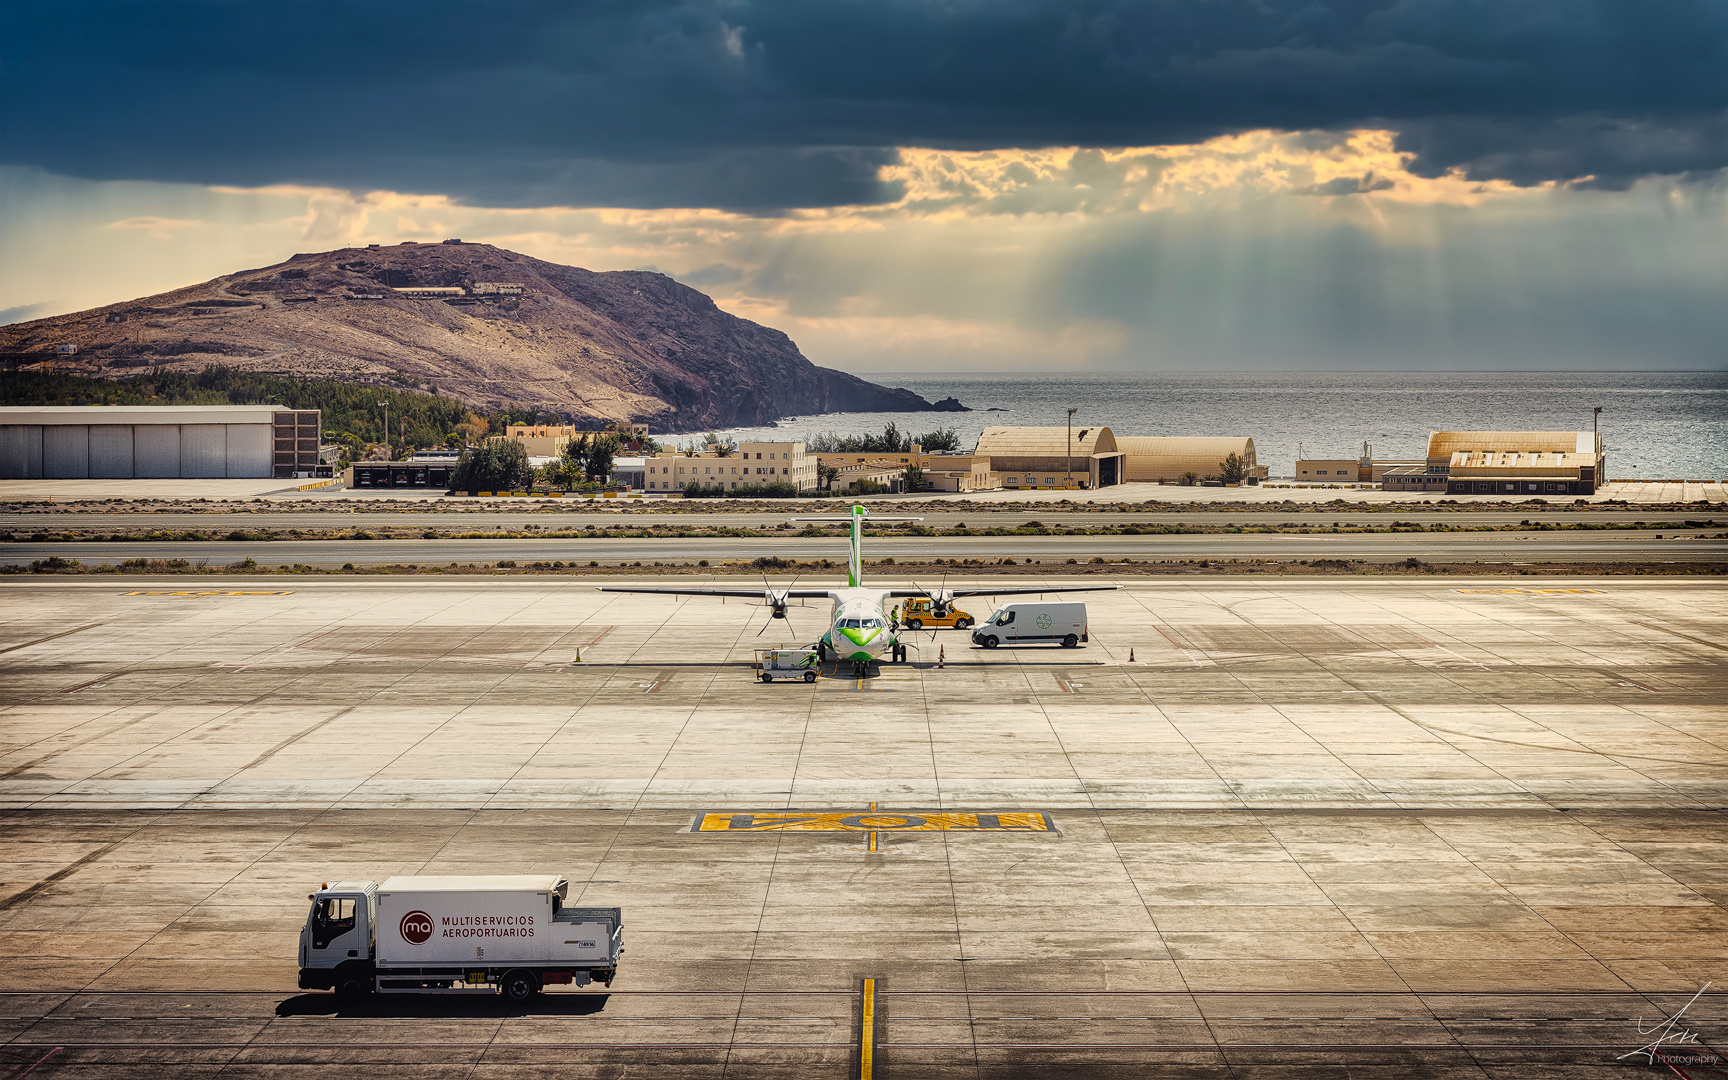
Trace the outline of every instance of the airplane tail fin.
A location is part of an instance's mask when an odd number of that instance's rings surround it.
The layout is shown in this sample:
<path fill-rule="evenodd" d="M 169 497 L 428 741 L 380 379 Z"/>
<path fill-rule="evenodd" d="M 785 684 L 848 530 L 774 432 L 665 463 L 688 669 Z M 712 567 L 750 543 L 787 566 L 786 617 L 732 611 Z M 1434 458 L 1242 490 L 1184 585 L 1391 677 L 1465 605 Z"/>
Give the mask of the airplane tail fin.
<path fill-rule="evenodd" d="M 848 575 L 850 587 L 860 587 L 862 583 L 862 561 L 861 548 L 862 530 L 866 511 L 864 507 L 856 505 L 852 508 L 851 520 L 850 555 Z"/>
<path fill-rule="evenodd" d="M 792 517 L 791 521 L 828 522 L 848 522 L 850 526 L 850 550 L 848 568 L 848 587 L 859 587 L 862 582 L 862 561 L 861 544 L 863 527 L 869 512 L 866 506 L 854 504 L 848 516 L 829 515 L 803 516 Z M 895 516 L 877 519 L 885 521 L 921 521 L 920 517 Z"/>

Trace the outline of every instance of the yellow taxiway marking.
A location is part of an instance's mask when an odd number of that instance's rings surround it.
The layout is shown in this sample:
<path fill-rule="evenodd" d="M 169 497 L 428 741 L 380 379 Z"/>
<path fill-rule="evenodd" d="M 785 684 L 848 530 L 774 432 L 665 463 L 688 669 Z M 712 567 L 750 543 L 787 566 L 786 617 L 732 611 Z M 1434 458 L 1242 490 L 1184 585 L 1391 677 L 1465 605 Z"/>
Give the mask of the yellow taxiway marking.
<path fill-rule="evenodd" d="M 860 1035 L 859 1080 L 873 1080 L 875 1031 L 875 1013 L 876 979 L 864 977 L 861 981 L 861 1016 Z"/>
<path fill-rule="evenodd" d="M 941 811 L 897 813 L 887 811 L 839 812 L 756 811 L 752 812 L 709 812 L 697 817 L 692 832 L 755 832 L 790 831 L 865 832 L 976 831 L 1054 832 L 1050 816 L 1041 812 L 951 812 Z"/>
<path fill-rule="evenodd" d="M 1527 589 L 1518 588 L 1482 589 L 1459 588 L 1452 591 L 1463 594 L 1526 595 L 1579 595 L 1590 594 L 1599 595 L 1604 594 L 1605 590 L 1582 588 L 1549 588 Z"/>
<path fill-rule="evenodd" d="M 295 590 L 187 590 L 165 591 L 136 590 L 121 593 L 125 596 L 160 596 L 183 597 L 221 596 L 275 596 L 292 594 Z"/>

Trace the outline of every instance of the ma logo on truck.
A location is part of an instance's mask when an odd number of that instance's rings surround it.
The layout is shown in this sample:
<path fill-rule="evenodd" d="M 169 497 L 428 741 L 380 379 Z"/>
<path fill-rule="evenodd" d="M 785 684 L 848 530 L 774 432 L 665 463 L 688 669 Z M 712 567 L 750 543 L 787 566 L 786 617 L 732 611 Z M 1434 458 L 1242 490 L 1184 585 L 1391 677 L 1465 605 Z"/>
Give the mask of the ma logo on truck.
<path fill-rule="evenodd" d="M 433 918 L 428 914 L 419 910 L 413 910 L 404 915 L 400 924 L 400 935 L 408 943 L 416 945 L 423 944 L 432 937 L 434 930 Z"/>

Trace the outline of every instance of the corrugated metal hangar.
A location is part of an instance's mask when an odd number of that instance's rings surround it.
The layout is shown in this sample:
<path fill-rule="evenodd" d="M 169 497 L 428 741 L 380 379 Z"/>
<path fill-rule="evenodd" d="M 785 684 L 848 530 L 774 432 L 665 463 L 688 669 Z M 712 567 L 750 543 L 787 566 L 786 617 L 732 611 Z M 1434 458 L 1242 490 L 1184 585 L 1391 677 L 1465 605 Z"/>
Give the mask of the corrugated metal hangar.
<path fill-rule="evenodd" d="M 273 405 L 232 405 L 228 406 L 40 406 L 0 408 L 0 479 L 159 478 L 287 478 L 316 475 L 321 437 L 319 410 L 288 410 Z"/>
<path fill-rule="evenodd" d="M 1023 479 L 1026 487 L 1063 485 L 1071 474 L 1090 489 L 1122 483 L 1122 454 L 1118 451 L 1114 435 L 1109 427 L 1092 425 L 1079 428 L 1049 427 L 987 426 L 980 436 L 974 454 L 990 459 L 992 471 L 1000 473 L 1005 487 L 1019 487 Z"/>
<path fill-rule="evenodd" d="M 1239 455 L 1248 467 L 1250 477 L 1261 478 L 1267 473 L 1258 463 L 1253 439 L 1246 436 L 1221 437 L 1187 436 L 1154 437 L 1117 435 L 1115 444 L 1126 456 L 1125 480 L 1174 482 L 1190 471 L 1202 477 L 1219 473 L 1225 458 L 1232 453 Z"/>

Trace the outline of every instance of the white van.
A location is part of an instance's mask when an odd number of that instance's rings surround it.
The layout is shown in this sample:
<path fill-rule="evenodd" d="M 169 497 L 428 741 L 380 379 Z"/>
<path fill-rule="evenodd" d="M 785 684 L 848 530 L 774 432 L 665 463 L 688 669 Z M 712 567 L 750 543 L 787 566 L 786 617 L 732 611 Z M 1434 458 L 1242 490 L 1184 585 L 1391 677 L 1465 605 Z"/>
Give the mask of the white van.
<path fill-rule="evenodd" d="M 1085 603 L 1019 603 L 1002 606 L 975 628 L 972 634 L 972 643 L 993 649 L 1001 644 L 1021 644 L 1037 642 L 1055 643 L 1071 648 L 1089 640 Z"/>

